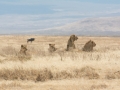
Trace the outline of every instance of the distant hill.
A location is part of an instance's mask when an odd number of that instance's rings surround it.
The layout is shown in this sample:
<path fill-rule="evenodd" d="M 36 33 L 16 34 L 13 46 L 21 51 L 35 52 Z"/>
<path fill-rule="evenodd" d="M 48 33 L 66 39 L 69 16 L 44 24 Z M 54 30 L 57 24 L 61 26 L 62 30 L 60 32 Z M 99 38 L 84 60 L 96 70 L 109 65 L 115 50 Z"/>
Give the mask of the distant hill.
<path fill-rule="evenodd" d="M 27 33 L 31 34 L 35 34 L 50 35 L 67 35 L 74 34 L 86 36 L 86 35 L 89 36 L 120 36 L 120 17 L 103 17 L 99 18 L 93 18 L 85 19 L 72 23 L 62 26 L 53 28 L 45 29 L 36 31 L 28 32 Z"/>

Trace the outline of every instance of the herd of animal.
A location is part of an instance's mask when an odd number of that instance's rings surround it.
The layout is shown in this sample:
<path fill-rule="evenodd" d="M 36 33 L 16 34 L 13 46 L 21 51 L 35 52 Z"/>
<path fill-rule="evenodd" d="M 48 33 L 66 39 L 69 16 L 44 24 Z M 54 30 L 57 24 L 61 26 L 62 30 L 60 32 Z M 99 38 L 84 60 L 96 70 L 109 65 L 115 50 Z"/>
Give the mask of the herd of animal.
<path fill-rule="evenodd" d="M 76 49 L 74 42 L 75 41 L 79 38 L 75 35 L 71 35 L 69 39 L 68 39 L 66 51 L 71 51 L 69 50 L 73 49 L 71 50 Z M 90 40 L 84 45 L 85 46 L 81 49 L 84 51 L 88 51 L 88 52 L 93 50 L 93 47 L 97 46 L 96 45 L 94 41 Z M 27 47 L 27 45 L 21 45 L 21 48 L 19 53 L 22 54 L 26 55 Z M 57 50 L 57 47 L 56 49 L 55 44 L 49 44 L 48 52 L 49 50 L 49 52 L 53 52 Z M 30 42 L 32 43 L 33 40 L 34 42 L 35 38 L 29 38 L 31 39 L 27 39 L 27 43 Z"/>

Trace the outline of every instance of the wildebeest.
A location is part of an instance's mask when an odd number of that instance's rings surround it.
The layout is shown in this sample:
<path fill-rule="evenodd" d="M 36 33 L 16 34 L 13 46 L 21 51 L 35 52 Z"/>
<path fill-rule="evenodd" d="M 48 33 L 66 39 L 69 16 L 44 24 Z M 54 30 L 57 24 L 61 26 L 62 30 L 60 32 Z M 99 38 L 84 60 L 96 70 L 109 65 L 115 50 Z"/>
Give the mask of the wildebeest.
<path fill-rule="evenodd" d="M 75 49 L 76 48 L 74 42 L 74 41 L 78 39 L 78 37 L 74 35 L 71 35 L 68 41 L 67 46 L 67 51 L 71 50 L 69 49 L 71 48 Z"/>
<path fill-rule="evenodd" d="M 57 50 L 57 48 L 55 48 L 55 44 L 49 44 L 48 52 L 49 50 L 49 52 L 53 52 Z"/>
<path fill-rule="evenodd" d="M 29 38 L 31 39 L 27 39 L 27 43 L 30 42 L 32 43 L 33 40 L 34 42 L 35 38 Z"/>
<path fill-rule="evenodd" d="M 94 41 L 90 40 L 84 45 L 83 50 L 84 51 L 92 51 L 94 49 L 92 48 L 96 46 L 96 43 Z"/>

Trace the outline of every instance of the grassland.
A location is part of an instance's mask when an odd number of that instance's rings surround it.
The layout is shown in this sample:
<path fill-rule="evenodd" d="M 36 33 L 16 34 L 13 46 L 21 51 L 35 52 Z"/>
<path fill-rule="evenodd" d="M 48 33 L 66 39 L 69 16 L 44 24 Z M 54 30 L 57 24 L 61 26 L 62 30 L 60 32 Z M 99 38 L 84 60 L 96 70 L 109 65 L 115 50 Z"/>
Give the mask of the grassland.
<path fill-rule="evenodd" d="M 0 38 L 0 86 L 0 90 L 120 90 L 120 85 L 119 87 L 120 81 L 120 37 L 79 37 L 79 38 L 75 43 L 76 47 L 80 50 L 78 51 L 69 52 L 65 51 L 67 43 L 69 36 L 49 36 L 27 35 L 13 35 L 15 36 L 9 35 L 1 35 Z M 32 57 L 30 58 L 25 58 L 21 60 L 19 60 L 18 56 L 17 56 L 20 49 L 21 44 L 27 44 L 28 51 L 26 52 Z M 93 52 L 84 52 L 81 50 L 85 43 L 91 39 L 98 45 L 95 47 Z M 58 48 L 58 51 L 51 53 L 48 52 L 49 43 L 53 43 L 56 44 L 56 48 Z M 31 37 L 36 38 L 34 42 L 32 43 L 27 43 L 26 40 Z"/>

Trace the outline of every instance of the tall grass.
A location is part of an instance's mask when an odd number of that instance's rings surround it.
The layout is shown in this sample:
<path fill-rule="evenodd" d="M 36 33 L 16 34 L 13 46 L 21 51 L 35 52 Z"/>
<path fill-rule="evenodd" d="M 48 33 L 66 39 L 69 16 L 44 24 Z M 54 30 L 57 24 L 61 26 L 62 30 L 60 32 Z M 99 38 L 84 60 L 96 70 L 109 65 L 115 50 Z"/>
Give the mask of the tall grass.
<path fill-rule="evenodd" d="M 6 60 L 6 58 L 0 65 L 0 79 L 11 80 L 32 80 L 36 82 L 39 81 L 53 80 L 66 79 L 75 78 L 94 79 L 98 79 L 102 78 L 107 79 L 118 79 L 120 78 L 120 74 L 118 69 L 116 68 L 115 64 L 119 64 L 119 61 L 118 61 L 120 57 L 119 54 L 120 53 L 119 49 L 116 49 L 116 51 L 112 51 L 114 50 L 109 48 L 107 48 L 106 52 L 101 51 L 98 49 L 97 51 L 97 49 L 92 52 L 85 52 L 81 51 L 77 52 L 61 52 L 61 51 L 53 53 L 50 53 L 44 50 L 36 48 L 31 48 L 31 52 L 29 49 L 29 51 L 32 56 L 32 58 L 27 61 L 24 58 L 22 62 L 18 60 L 16 53 L 17 50 L 15 48 L 11 47 L 7 48 L 5 46 L 5 50 L 3 47 L 3 54 L 10 60 Z M 6 49 L 10 50 L 9 51 L 8 53 Z M 14 61 L 13 58 L 10 58 L 10 57 L 14 57 Z M 7 57 L 8 54 L 9 58 Z M 111 65 L 112 67 L 108 66 Z M 118 65 L 117 67 L 119 67 Z M 111 70 L 112 68 L 112 72 Z M 114 49 L 115 50 L 115 47 Z"/>
<path fill-rule="evenodd" d="M 85 52 L 81 51 L 81 49 L 86 41 L 89 39 L 87 38 L 86 37 L 83 41 L 83 37 L 80 37 L 81 42 L 77 41 L 80 43 L 75 42 L 76 46 L 79 50 L 79 51 L 68 52 L 64 50 L 66 46 L 67 37 L 66 36 L 62 44 L 59 41 L 63 40 L 63 37 L 56 37 L 60 39 L 60 40 L 55 39 L 55 37 L 44 37 L 40 37 L 39 36 L 40 40 L 37 39 L 35 42 L 27 44 L 28 51 L 26 52 L 29 54 L 27 58 L 27 56 L 22 58 L 22 59 L 18 57 L 18 53 L 20 49 L 20 45 L 24 43 L 25 41 L 21 39 L 26 39 L 28 37 L 23 37 L 20 39 L 21 37 L 17 37 L 17 39 L 10 38 L 13 40 L 13 44 L 3 45 L 0 49 L 0 79 L 7 80 L 31 80 L 36 82 L 39 81 L 54 80 L 69 79 L 74 78 L 93 79 L 119 79 L 120 77 L 119 68 L 120 68 L 119 64 L 120 64 L 119 60 L 120 58 L 120 51 L 119 40 L 117 43 L 114 41 L 110 42 L 107 40 L 103 42 L 107 44 L 105 45 L 99 41 L 99 38 L 95 39 L 92 37 L 90 38 L 97 42 L 97 46 L 95 47 L 93 52 Z M 49 43 L 55 43 L 57 48 L 62 48 L 63 50 L 57 51 L 53 53 L 49 53 L 48 51 L 48 47 Z M 100 86 L 96 86 L 94 87 L 99 87 Z"/>

